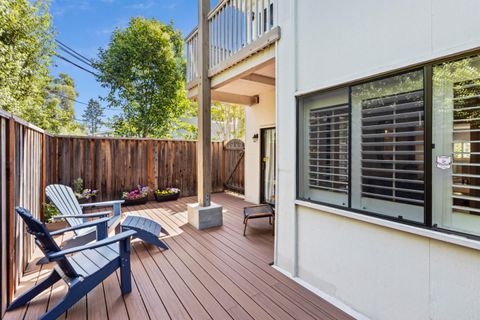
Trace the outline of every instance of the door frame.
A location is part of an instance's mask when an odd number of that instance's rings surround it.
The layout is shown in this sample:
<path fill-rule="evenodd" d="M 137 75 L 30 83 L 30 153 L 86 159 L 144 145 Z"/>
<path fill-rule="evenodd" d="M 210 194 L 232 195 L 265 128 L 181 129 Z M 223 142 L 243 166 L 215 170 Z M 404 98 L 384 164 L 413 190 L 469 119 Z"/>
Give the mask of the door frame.
<path fill-rule="evenodd" d="M 264 150 L 263 139 L 263 135 L 266 130 L 269 130 L 274 129 L 275 131 L 275 138 L 274 153 L 276 156 L 276 127 L 277 126 L 274 125 L 270 126 L 262 127 L 261 126 L 259 135 L 260 149 L 259 157 L 260 173 L 260 192 L 259 199 L 261 204 L 266 203 L 264 197 L 265 185 L 264 180 L 265 174 L 263 158 Z M 275 171 L 274 169 L 275 181 L 276 179 L 276 163 L 275 164 Z M 276 162 L 276 158 L 275 161 Z"/>

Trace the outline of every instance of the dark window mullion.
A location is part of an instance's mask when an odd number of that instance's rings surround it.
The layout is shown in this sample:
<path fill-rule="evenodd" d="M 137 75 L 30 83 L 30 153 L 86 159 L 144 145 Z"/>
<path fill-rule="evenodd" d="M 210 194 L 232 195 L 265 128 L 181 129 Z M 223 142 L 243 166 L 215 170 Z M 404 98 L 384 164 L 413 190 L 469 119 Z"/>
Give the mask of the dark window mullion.
<path fill-rule="evenodd" d="M 433 88 L 433 78 L 432 65 L 430 64 L 424 67 L 424 119 L 424 192 L 424 203 L 425 201 L 424 212 L 425 217 L 424 220 L 426 226 L 432 227 L 432 151 L 433 147 L 432 140 L 432 111 L 433 105 L 432 100 Z"/>
<path fill-rule="evenodd" d="M 348 208 L 352 208 L 352 188 L 351 177 L 352 167 L 351 169 L 352 159 L 351 155 L 352 153 L 352 101 L 351 96 L 352 98 L 352 88 L 351 85 L 348 89 L 348 129 L 349 127 L 347 139 L 348 149 L 348 187 L 347 185 L 348 191 Z"/>

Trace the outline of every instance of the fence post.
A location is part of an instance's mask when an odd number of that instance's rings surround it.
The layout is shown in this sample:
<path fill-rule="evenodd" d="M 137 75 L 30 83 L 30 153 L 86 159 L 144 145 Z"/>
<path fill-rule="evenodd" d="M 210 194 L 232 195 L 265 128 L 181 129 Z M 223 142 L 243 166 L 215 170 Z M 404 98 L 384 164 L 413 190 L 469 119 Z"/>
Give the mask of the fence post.
<path fill-rule="evenodd" d="M 227 190 L 226 189 L 225 186 L 226 182 L 225 180 L 226 174 L 225 169 L 226 171 L 226 154 L 227 150 L 226 149 L 226 145 L 225 141 L 223 141 L 221 146 L 222 150 L 222 157 L 221 166 L 222 164 L 221 173 L 221 183 L 223 191 Z"/>
<path fill-rule="evenodd" d="M 11 116 L 8 120 L 7 137 L 6 163 L 7 185 L 7 203 L 6 207 L 7 221 L 7 240 L 8 254 L 7 277 L 7 295 L 8 303 L 12 302 L 14 297 L 15 283 L 14 256 L 15 258 L 15 218 L 14 214 L 15 206 L 15 119 Z"/>
<path fill-rule="evenodd" d="M 46 182 L 47 162 L 46 158 L 47 146 L 47 138 L 48 138 L 46 133 L 43 133 L 42 136 L 41 158 L 41 164 L 40 185 L 40 217 L 43 222 L 44 220 L 44 210 L 43 203 L 45 203 L 46 199 L 45 189 L 46 187 Z"/>

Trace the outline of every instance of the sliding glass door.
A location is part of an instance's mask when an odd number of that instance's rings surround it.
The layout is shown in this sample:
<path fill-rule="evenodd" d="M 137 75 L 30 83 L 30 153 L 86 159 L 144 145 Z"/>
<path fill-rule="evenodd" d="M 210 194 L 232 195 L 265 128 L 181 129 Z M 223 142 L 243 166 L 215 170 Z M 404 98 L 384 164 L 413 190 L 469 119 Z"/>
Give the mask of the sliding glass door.
<path fill-rule="evenodd" d="M 261 130 L 261 202 L 266 203 L 275 204 L 275 141 L 276 139 L 275 128 L 266 128 Z"/>

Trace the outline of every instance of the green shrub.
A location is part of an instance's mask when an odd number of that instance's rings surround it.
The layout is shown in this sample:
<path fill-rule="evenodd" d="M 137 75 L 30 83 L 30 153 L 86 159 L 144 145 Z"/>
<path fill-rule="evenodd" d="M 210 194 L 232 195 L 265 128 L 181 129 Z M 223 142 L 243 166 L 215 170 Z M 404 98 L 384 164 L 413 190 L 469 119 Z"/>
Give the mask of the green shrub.
<path fill-rule="evenodd" d="M 49 203 L 43 203 L 44 217 L 44 222 L 49 223 L 55 222 L 54 221 L 53 217 L 60 215 L 60 213 L 59 211 L 53 204 Z"/>

